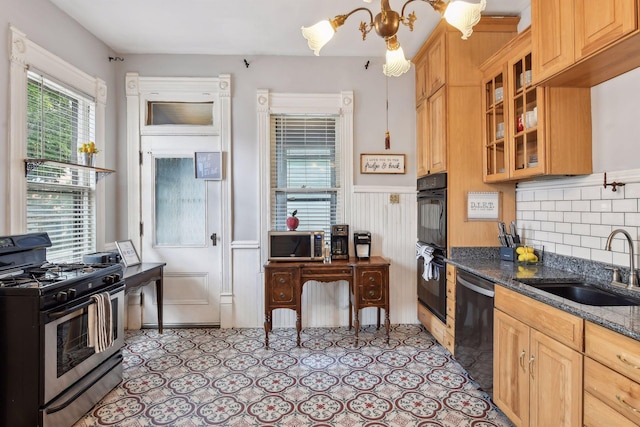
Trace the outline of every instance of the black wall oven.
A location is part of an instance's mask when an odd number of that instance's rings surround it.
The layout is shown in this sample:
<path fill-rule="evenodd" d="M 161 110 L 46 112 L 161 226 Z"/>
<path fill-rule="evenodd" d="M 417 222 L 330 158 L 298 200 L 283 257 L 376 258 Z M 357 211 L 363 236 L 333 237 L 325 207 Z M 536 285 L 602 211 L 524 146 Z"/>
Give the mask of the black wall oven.
<path fill-rule="evenodd" d="M 425 263 L 423 258 L 417 258 L 417 291 L 418 301 L 422 304 L 441 320 L 446 323 L 446 268 L 444 260 L 446 256 L 447 246 L 447 173 L 442 173 L 419 178 L 417 182 L 417 215 L 418 245 L 425 245 L 432 248 L 431 274 L 425 274 Z"/>

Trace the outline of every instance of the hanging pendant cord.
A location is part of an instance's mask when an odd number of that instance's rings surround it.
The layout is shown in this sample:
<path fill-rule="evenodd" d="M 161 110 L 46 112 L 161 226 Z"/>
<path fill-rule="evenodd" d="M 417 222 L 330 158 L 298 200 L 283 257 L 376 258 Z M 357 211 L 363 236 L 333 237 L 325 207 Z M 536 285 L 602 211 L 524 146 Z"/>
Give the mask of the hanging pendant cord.
<path fill-rule="evenodd" d="M 387 75 L 386 78 L 386 122 L 385 143 L 385 150 L 389 150 L 390 148 L 390 139 L 389 124 L 388 126 L 389 120 L 389 96 L 388 83 L 389 79 Z"/>

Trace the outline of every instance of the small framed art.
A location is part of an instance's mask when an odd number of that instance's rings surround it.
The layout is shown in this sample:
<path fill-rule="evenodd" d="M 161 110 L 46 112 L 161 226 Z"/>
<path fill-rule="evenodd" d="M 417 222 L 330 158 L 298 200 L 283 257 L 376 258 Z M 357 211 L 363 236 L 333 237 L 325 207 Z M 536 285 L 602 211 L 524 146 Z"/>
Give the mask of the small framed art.
<path fill-rule="evenodd" d="M 117 248 L 122 260 L 126 267 L 139 264 L 141 263 L 139 256 L 131 240 L 126 240 L 122 241 L 116 241 L 115 244 Z"/>
<path fill-rule="evenodd" d="M 218 151 L 216 152 L 195 152 L 195 176 L 197 179 L 216 180 L 222 180 L 222 152 Z"/>
<path fill-rule="evenodd" d="M 362 174 L 405 174 L 405 154 L 361 154 L 360 167 Z"/>

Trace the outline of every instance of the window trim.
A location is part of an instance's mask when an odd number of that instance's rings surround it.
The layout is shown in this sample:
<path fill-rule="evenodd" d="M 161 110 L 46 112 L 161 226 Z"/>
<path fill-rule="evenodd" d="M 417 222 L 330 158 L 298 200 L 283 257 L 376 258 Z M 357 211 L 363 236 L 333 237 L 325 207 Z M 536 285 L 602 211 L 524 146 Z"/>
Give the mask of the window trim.
<path fill-rule="evenodd" d="M 25 177 L 25 161 L 27 150 L 27 69 L 32 66 L 65 84 L 94 97 L 96 103 L 95 142 L 100 147 L 105 147 L 107 86 L 105 82 L 82 71 L 41 47 L 16 28 L 10 25 L 11 48 L 10 59 L 9 143 L 8 148 L 8 186 L 12 203 L 6 204 L 7 228 L 10 234 L 24 233 L 27 228 L 26 208 L 27 184 Z M 100 179 L 96 184 L 95 194 L 96 200 L 96 246 L 103 247 L 105 239 L 105 198 L 104 183 Z M 104 167 L 104 156 L 98 156 L 96 167 Z"/>
<path fill-rule="evenodd" d="M 351 196 L 353 192 L 353 91 L 343 91 L 331 94 L 301 93 L 275 93 L 265 89 L 259 89 L 257 93 L 256 102 L 257 110 L 259 161 L 260 223 L 260 240 L 261 266 L 268 261 L 267 246 L 267 235 L 270 228 L 271 215 L 270 190 L 270 152 L 271 114 L 334 114 L 340 116 L 338 130 L 341 147 L 341 164 L 340 168 L 343 202 L 341 215 L 345 223 L 351 223 Z"/>

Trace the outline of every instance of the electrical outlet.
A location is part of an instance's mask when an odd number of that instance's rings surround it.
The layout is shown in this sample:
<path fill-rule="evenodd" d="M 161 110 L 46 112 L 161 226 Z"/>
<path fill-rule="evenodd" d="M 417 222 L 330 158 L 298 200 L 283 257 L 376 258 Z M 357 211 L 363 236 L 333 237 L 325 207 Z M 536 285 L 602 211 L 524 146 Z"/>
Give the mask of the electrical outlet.
<path fill-rule="evenodd" d="M 390 194 L 389 201 L 392 204 L 397 204 L 400 202 L 400 198 L 399 194 Z"/>

